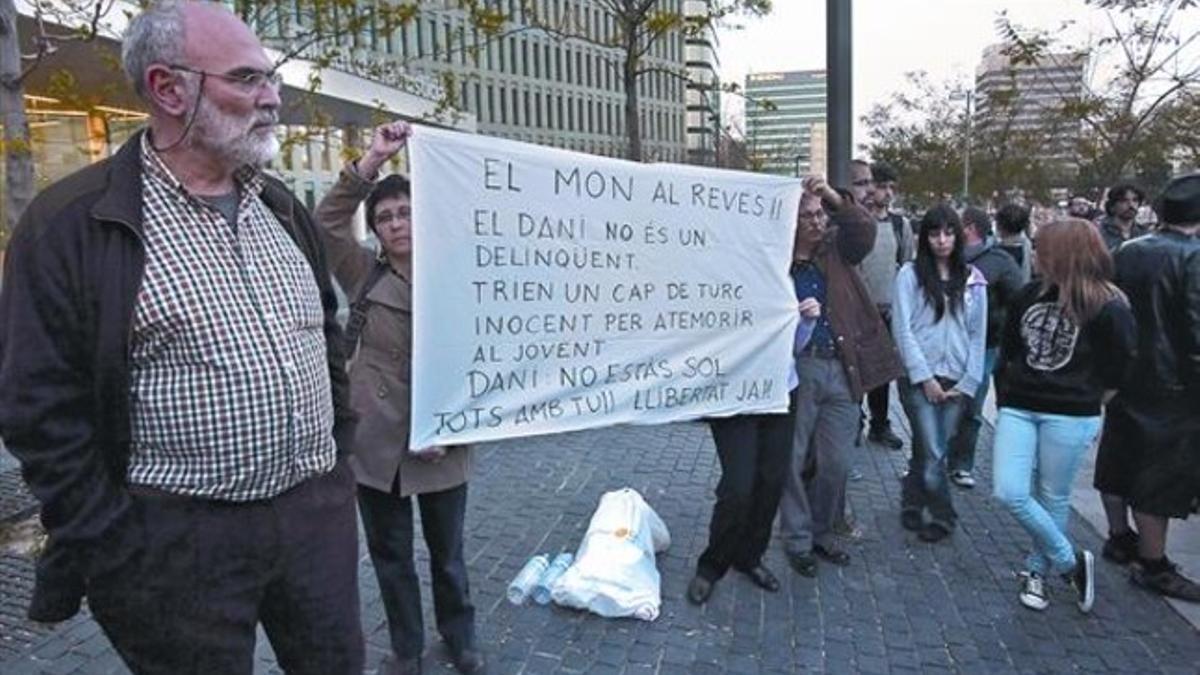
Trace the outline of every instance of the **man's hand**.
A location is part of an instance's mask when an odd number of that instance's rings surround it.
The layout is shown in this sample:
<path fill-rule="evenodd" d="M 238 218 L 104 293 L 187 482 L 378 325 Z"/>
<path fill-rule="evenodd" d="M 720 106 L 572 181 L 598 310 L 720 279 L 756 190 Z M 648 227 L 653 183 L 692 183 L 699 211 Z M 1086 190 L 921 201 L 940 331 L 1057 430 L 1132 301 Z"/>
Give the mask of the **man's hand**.
<path fill-rule="evenodd" d="M 402 120 L 378 126 L 374 131 L 370 145 L 364 155 L 357 162 L 357 169 L 360 176 L 367 180 L 373 180 L 377 178 L 380 167 L 395 156 L 405 145 L 412 130 L 410 125 Z"/>
<path fill-rule="evenodd" d="M 810 297 L 803 300 L 799 303 L 799 312 L 802 317 L 815 319 L 821 315 L 821 303 L 815 298 Z"/>
<path fill-rule="evenodd" d="M 446 455 L 446 451 L 444 447 L 436 446 L 430 446 L 428 447 L 409 451 L 411 455 L 420 460 L 429 463 L 439 463 Z"/>
<path fill-rule="evenodd" d="M 929 402 L 936 405 L 942 403 L 947 397 L 947 395 L 935 378 L 931 378 L 922 382 L 922 387 L 924 394 Z"/>
<path fill-rule="evenodd" d="M 839 194 L 829 186 L 825 178 L 819 175 L 811 175 L 804 178 L 802 182 L 803 187 L 806 192 L 816 195 L 836 208 L 840 207 L 841 203 L 841 199 Z"/>

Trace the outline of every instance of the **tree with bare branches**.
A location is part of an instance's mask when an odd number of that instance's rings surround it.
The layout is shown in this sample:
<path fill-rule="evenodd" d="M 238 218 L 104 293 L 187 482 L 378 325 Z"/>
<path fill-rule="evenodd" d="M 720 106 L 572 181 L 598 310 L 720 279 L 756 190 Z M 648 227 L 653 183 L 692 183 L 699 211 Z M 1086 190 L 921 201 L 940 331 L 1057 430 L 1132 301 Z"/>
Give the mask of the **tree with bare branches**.
<path fill-rule="evenodd" d="M 1195 100 L 1200 88 L 1200 34 L 1194 30 L 1194 20 L 1200 12 L 1198 0 L 1083 0 L 1103 14 L 1107 25 L 1106 33 L 1092 44 L 1079 49 L 1079 55 L 1097 66 L 1097 82 L 1086 82 L 1080 94 L 1060 92 L 1058 114 L 1064 121 L 1082 124 L 1083 131 L 1076 149 L 1080 165 L 1080 185 L 1109 185 L 1123 176 L 1149 173 L 1172 149 L 1162 147 L 1165 118 L 1180 111 L 1179 105 Z M 1017 63 L 1036 63 L 1044 55 L 1059 48 L 1071 26 L 1054 31 L 1024 29 L 1002 14 L 996 23 L 1008 55 Z M 1056 85 L 1047 78 L 1046 84 L 1052 88 Z"/>

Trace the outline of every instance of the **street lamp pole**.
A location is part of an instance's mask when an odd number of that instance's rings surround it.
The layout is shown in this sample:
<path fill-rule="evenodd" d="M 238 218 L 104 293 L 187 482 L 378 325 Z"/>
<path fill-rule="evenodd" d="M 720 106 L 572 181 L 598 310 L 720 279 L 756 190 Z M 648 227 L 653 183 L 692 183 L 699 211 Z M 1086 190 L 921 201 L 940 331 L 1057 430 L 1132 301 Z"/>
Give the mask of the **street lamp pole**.
<path fill-rule="evenodd" d="M 828 132 L 827 143 L 828 179 L 832 185 L 847 185 L 849 181 L 849 166 L 852 150 L 853 115 L 852 110 L 852 37 L 851 9 L 852 0 L 826 0 L 827 28 L 827 98 Z"/>
<path fill-rule="evenodd" d="M 970 159 L 972 148 L 973 117 L 972 112 L 973 90 L 966 91 L 966 132 L 964 154 L 963 183 L 963 187 L 962 191 L 964 203 L 969 199 L 970 191 L 969 181 L 970 179 Z"/>

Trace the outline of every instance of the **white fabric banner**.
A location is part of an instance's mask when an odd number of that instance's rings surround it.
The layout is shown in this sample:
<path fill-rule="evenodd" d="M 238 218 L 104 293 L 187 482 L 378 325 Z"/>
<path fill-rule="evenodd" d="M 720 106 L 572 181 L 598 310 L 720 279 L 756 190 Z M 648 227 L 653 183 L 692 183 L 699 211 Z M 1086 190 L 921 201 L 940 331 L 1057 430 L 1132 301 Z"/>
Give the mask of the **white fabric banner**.
<path fill-rule="evenodd" d="M 641 164 L 499 139 L 417 126 L 410 143 L 414 240 L 414 336 L 411 444 L 413 448 L 543 434 L 624 423 L 655 424 L 707 416 L 786 410 L 793 338 L 798 319 L 797 302 L 788 272 L 801 184 L 797 179 L 669 164 Z"/>

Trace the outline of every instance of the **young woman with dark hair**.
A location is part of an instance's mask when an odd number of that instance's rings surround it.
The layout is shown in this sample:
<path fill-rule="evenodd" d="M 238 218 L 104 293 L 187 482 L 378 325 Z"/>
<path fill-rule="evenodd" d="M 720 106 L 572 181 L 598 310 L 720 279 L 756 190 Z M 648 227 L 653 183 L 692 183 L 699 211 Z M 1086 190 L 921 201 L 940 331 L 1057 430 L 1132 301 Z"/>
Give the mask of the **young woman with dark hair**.
<path fill-rule="evenodd" d="M 1136 323 L 1123 293 L 1112 283 L 1113 261 L 1097 228 L 1083 219 L 1061 219 L 1040 228 L 1037 235 L 1039 278 L 1024 288 L 1010 305 L 996 378 L 999 412 L 994 439 L 994 492 L 1032 537 L 1034 546 L 1021 575 L 1020 603 L 1029 608 L 1043 611 L 1049 604 L 1044 581 L 1051 574 L 1061 575 L 1074 587 L 1080 611 L 1089 612 L 1094 600 L 1093 554 L 1086 550 L 1076 551 L 1066 533 L 1072 485 L 1081 460 L 1100 432 L 1102 400 L 1106 391 L 1117 389 L 1136 344 Z"/>
<path fill-rule="evenodd" d="M 898 383 L 901 401 L 911 424 L 913 443 L 909 472 L 903 481 L 901 523 L 906 529 L 917 530 L 922 541 L 937 542 L 952 532 L 958 518 L 952 504 L 947 469 L 949 443 L 964 409 L 965 399 L 976 394 L 983 376 L 987 307 L 986 283 L 981 273 L 964 261 L 964 229 L 957 213 L 946 205 L 931 208 L 920 221 L 916 260 L 903 266 L 897 276 L 893 300 L 892 328 L 908 378 Z M 926 509 L 931 519 L 926 523 L 924 517 Z"/>

